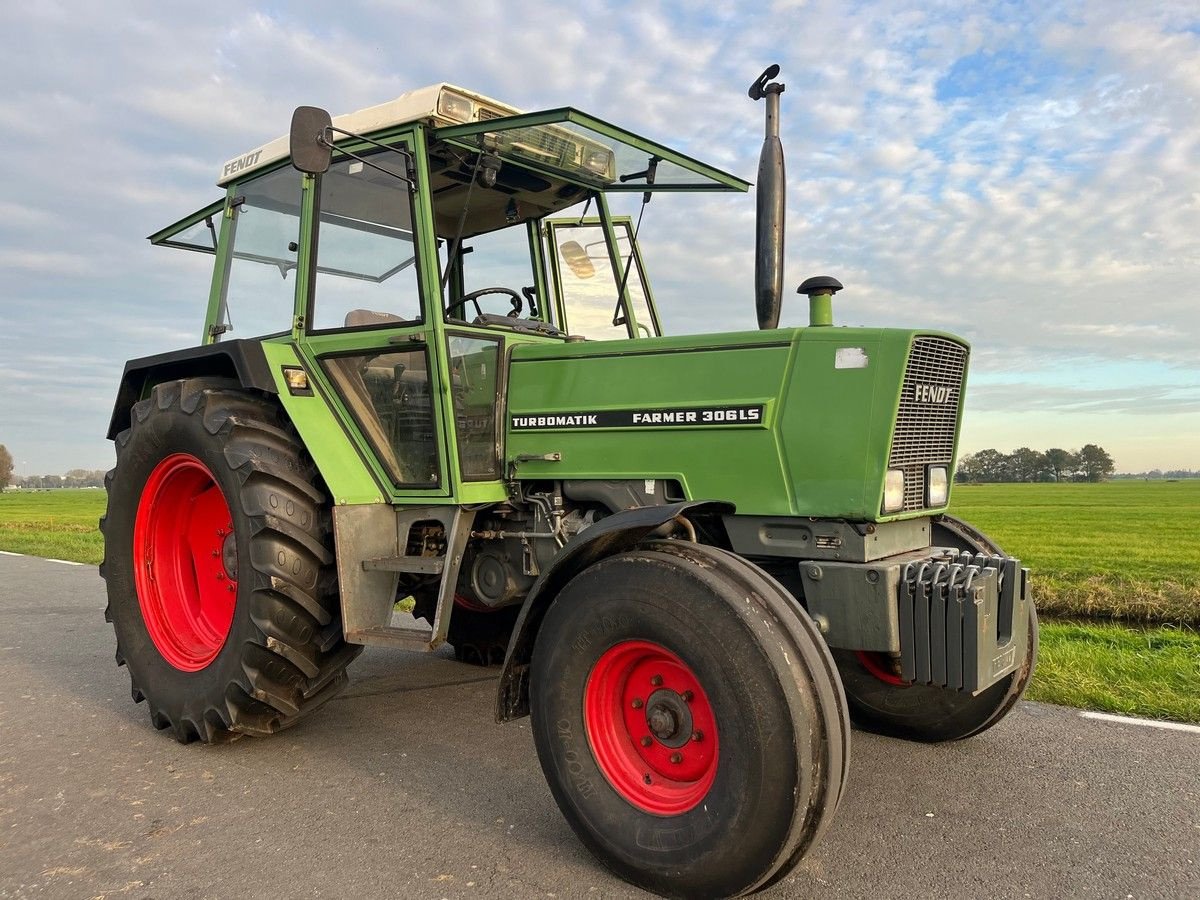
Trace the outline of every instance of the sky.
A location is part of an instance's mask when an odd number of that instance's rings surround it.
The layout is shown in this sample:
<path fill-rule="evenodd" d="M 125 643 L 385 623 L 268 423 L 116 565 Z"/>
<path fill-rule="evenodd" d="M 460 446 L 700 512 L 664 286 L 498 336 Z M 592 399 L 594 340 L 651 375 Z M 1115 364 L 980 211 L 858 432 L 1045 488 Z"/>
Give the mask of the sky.
<path fill-rule="evenodd" d="M 214 184 L 222 162 L 285 133 L 295 105 L 318 105 L 338 114 L 378 103 L 425 84 L 448 80 L 526 110 L 572 105 L 753 181 L 762 137 L 763 106 L 746 97 L 747 86 L 771 62 L 782 66 L 782 133 L 788 172 L 784 326 L 807 322 L 806 301 L 794 289 L 810 274 L 833 274 L 846 286 L 833 303 L 837 324 L 938 327 L 967 337 L 974 346 L 961 449 L 1104 446 L 1122 471 L 1200 467 L 1200 9 L 1197 0 L 1033 2 L 759 0 L 753 3 L 529 1 L 198 3 L 41 1 L 7 7 L 0 37 L 0 186 L 0 435 L 22 475 L 111 466 L 114 452 L 104 437 L 124 360 L 199 343 L 211 261 L 206 256 L 150 246 L 144 237 L 223 195 Z M 753 329 L 754 197 L 750 195 L 658 195 L 647 210 L 640 239 L 668 333 Z"/>

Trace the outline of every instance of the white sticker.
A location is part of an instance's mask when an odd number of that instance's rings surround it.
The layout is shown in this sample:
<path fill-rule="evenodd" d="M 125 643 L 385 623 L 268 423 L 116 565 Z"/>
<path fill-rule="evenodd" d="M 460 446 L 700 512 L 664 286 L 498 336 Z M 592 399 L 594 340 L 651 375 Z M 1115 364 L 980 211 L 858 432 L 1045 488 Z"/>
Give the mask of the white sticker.
<path fill-rule="evenodd" d="M 835 355 L 835 369 L 859 369 L 868 367 L 868 356 L 862 347 L 843 347 L 837 349 Z"/>
<path fill-rule="evenodd" d="M 349 163 L 347 172 L 352 175 L 360 173 L 364 169 L 364 164 L 358 161 L 354 161 Z"/>
<path fill-rule="evenodd" d="M 645 493 L 649 496 L 653 496 L 655 492 L 655 487 L 656 483 L 655 480 L 651 480 L 647 479 L 649 480 L 645 480 Z"/>

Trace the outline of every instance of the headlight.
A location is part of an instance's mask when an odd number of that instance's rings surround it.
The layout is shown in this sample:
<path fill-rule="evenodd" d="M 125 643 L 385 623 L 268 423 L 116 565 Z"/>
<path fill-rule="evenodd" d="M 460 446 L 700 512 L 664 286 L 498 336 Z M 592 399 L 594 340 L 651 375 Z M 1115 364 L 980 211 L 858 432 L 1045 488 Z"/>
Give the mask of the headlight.
<path fill-rule="evenodd" d="M 450 91 L 442 90 L 438 102 L 438 113 L 446 118 L 463 123 L 470 122 L 473 114 L 473 104 L 468 98 Z"/>
<path fill-rule="evenodd" d="M 944 466 L 929 466 L 927 476 L 926 506 L 935 507 L 946 505 L 948 497 L 948 468 Z"/>
<path fill-rule="evenodd" d="M 902 509 L 904 502 L 904 472 L 899 469 L 890 469 L 886 471 L 884 495 L 882 509 L 883 514 L 896 512 Z"/>

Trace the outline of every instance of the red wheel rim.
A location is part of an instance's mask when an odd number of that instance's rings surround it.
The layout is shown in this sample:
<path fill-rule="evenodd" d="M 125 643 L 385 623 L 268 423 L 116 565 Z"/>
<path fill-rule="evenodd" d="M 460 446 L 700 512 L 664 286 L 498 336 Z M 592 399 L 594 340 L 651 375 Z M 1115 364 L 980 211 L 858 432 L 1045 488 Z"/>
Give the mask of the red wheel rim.
<path fill-rule="evenodd" d="M 856 656 L 864 669 L 879 680 L 897 686 L 907 686 L 911 683 L 906 681 L 895 673 L 891 665 L 891 657 L 881 653 L 868 651 L 856 651 Z"/>
<path fill-rule="evenodd" d="M 678 656 L 658 644 L 632 639 L 618 643 L 603 654 L 591 670 L 584 692 L 584 722 L 593 755 L 602 773 L 618 793 L 638 809 L 660 816 L 680 815 L 696 807 L 710 791 L 718 766 L 718 731 L 712 706 L 696 675 Z"/>
<path fill-rule="evenodd" d="M 140 609 L 150 637 L 163 659 L 179 670 L 193 672 L 205 668 L 220 652 L 230 631 L 237 594 L 237 557 L 229 505 L 208 468 L 192 455 L 179 453 L 164 458 L 151 472 L 139 501 L 134 526 L 134 578 Z"/>

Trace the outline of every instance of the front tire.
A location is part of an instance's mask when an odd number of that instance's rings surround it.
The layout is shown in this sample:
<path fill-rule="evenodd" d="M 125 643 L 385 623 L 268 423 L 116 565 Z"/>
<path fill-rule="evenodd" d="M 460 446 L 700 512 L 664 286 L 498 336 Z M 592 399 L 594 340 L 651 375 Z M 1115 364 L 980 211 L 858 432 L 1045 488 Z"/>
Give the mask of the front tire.
<path fill-rule="evenodd" d="M 108 508 L 100 526 L 105 540 L 106 619 L 114 624 L 118 664 L 128 665 L 134 701 L 147 700 L 152 723 L 183 742 L 227 740 L 242 734 L 269 734 L 288 727 L 332 697 L 347 683 L 346 666 L 361 649 L 342 641 L 327 503 L 316 469 L 276 404 L 223 379 L 188 379 L 162 383 L 132 408 L 131 427 L 117 436 L 117 463 L 107 478 Z"/>
<path fill-rule="evenodd" d="M 561 811 L 584 844 L 610 869 L 632 883 L 668 896 L 726 897 L 752 893 L 787 875 L 819 837 L 839 803 L 848 765 L 848 719 L 832 661 L 816 629 L 783 588 L 756 567 L 722 550 L 679 542 L 661 542 L 600 561 L 577 575 L 554 601 L 539 632 L 531 665 L 531 714 L 539 760 Z"/>

